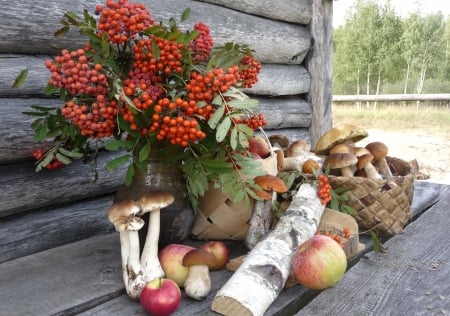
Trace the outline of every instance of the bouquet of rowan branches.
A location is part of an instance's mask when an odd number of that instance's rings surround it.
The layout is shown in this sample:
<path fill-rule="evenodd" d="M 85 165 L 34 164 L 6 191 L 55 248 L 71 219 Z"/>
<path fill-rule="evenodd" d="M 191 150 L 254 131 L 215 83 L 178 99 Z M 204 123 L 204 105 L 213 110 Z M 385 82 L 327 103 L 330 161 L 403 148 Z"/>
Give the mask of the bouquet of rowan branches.
<path fill-rule="evenodd" d="M 259 189 L 252 179 L 263 172 L 249 150 L 249 140 L 257 129 L 266 124 L 264 116 L 255 111 L 258 101 L 248 97 L 243 91 L 257 82 L 261 64 L 255 60 L 250 49 L 246 46 L 230 43 L 215 48 L 208 26 L 200 21 L 190 29 L 182 29 L 179 25 L 189 17 L 190 9 L 185 9 L 178 24 L 174 18 L 166 23 L 154 21 L 145 5 L 122 0 L 117 1 L 107 0 L 105 5 L 96 5 L 94 16 L 85 11 L 82 17 L 70 11 L 64 14 L 61 28 L 54 34 L 61 37 L 71 28 L 76 28 L 86 39 L 84 46 L 74 50 L 63 49 L 52 59 L 45 61 L 50 74 L 45 94 L 61 98 L 61 105 L 57 107 L 35 106 L 27 114 L 37 117 L 32 125 L 37 142 L 52 140 L 51 147 L 35 151 L 37 170 L 57 168 L 70 164 L 74 159 L 94 159 L 101 150 L 117 150 L 124 153 L 107 163 L 107 168 L 112 171 L 127 164 L 127 170 L 124 182 L 130 184 L 137 169 L 143 169 L 150 153 L 155 150 L 171 153 L 173 148 L 178 148 L 179 155 L 168 154 L 164 157 L 168 162 L 181 164 L 186 180 L 188 192 L 194 209 L 211 182 L 239 201 L 257 198 L 255 191 Z M 26 70 L 16 80 L 17 85 L 26 78 Z"/>

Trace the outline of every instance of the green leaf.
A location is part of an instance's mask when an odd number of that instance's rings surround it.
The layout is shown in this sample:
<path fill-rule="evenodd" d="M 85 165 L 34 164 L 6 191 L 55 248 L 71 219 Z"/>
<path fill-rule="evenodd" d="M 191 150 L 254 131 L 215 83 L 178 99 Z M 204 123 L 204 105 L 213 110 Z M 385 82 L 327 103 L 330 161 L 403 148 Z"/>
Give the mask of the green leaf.
<path fill-rule="evenodd" d="M 53 151 L 49 151 L 44 158 L 40 161 L 39 162 L 36 167 L 36 171 L 38 171 L 43 170 L 41 169 L 45 167 L 53 160 L 54 156 L 54 152 Z"/>
<path fill-rule="evenodd" d="M 81 152 L 73 150 L 71 151 L 66 149 L 62 147 L 59 147 L 58 150 L 60 153 L 68 157 L 80 159 L 83 158 L 84 155 Z"/>
<path fill-rule="evenodd" d="M 157 45 L 155 40 L 152 40 L 152 51 L 153 57 L 157 60 L 161 59 L 160 58 L 160 50 L 158 45 Z"/>
<path fill-rule="evenodd" d="M 370 232 L 372 241 L 373 243 L 374 251 L 377 252 L 381 252 L 381 245 L 379 240 L 378 237 L 375 232 L 371 230 Z"/>
<path fill-rule="evenodd" d="M 234 108 L 241 109 L 251 109 L 257 106 L 259 102 L 259 101 L 255 99 L 248 98 L 244 100 L 238 100 L 236 99 L 228 102 L 228 105 Z"/>
<path fill-rule="evenodd" d="M 115 170 L 129 162 L 130 159 L 130 155 L 125 155 L 118 157 L 108 162 L 106 165 L 107 170 L 111 171 Z"/>
<path fill-rule="evenodd" d="M 26 80 L 28 76 L 28 68 L 24 68 L 26 69 L 22 70 L 16 78 L 12 86 L 13 89 L 19 88 L 23 85 Z"/>
<path fill-rule="evenodd" d="M 129 186 L 132 182 L 133 176 L 134 178 L 135 170 L 134 166 L 132 163 L 128 168 L 126 173 L 125 180 L 125 185 Z"/>
<path fill-rule="evenodd" d="M 189 18 L 191 11 L 190 7 L 186 8 L 182 13 L 181 18 L 181 22 L 184 22 Z"/>
<path fill-rule="evenodd" d="M 105 143 L 105 149 L 109 150 L 110 151 L 116 151 L 122 149 L 128 149 L 128 150 L 132 149 L 133 143 L 125 140 L 112 140 Z"/>
<path fill-rule="evenodd" d="M 57 159 L 61 162 L 66 165 L 70 164 L 72 162 L 69 158 L 64 155 L 60 153 L 56 153 L 56 155 L 55 155 Z"/>
<path fill-rule="evenodd" d="M 33 139 L 35 142 L 39 142 L 44 140 L 47 136 L 48 127 L 48 123 L 45 121 L 35 130 L 35 134 Z"/>
<path fill-rule="evenodd" d="M 220 106 L 214 113 L 210 119 L 208 121 L 208 125 L 209 125 L 211 129 L 215 129 L 220 120 L 223 116 L 225 111 L 225 107 L 224 106 Z"/>
<path fill-rule="evenodd" d="M 233 150 L 235 150 L 237 148 L 238 142 L 238 129 L 236 128 L 232 128 L 230 138 L 230 145 Z"/>
<path fill-rule="evenodd" d="M 148 157 L 150 153 L 151 149 L 151 147 L 149 143 L 147 143 L 140 149 L 139 154 L 139 161 L 141 162 L 145 161 Z"/>
<path fill-rule="evenodd" d="M 62 27 L 55 32 L 54 33 L 54 37 L 59 38 L 60 38 L 66 34 L 67 34 L 70 29 L 70 27 L 66 25 Z"/>
<path fill-rule="evenodd" d="M 228 133 L 232 123 L 230 118 L 229 117 L 225 117 L 222 121 L 217 127 L 216 135 L 216 139 L 218 142 L 222 142 L 224 140 Z"/>

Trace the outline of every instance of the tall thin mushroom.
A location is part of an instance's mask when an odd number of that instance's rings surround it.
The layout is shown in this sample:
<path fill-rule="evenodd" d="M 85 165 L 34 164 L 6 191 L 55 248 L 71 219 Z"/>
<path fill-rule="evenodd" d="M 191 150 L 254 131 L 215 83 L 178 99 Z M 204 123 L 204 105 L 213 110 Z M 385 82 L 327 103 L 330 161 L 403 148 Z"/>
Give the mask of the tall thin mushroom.
<path fill-rule="evenodd" d="M 164 271 L 161 266 L 158 256 L 158 246 L 160 231 L 160 213 L 161 209 L 173 203 L 174 197 L 171 193 L 165 192 L 148 192 L 139 199 L 138 203 L 141 209 L 140 215 L 150 212 L 148 229 L 141 257 L 141 264 L 144 274 L 148 281 L 164 276 Z"/>

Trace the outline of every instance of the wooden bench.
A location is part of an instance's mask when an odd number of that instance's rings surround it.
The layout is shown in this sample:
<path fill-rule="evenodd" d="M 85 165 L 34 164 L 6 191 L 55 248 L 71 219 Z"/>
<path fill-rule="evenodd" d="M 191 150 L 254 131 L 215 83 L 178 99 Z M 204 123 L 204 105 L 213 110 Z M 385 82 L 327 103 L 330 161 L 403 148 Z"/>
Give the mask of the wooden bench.
<path fill-rule="evenodd" d="M 448 214 L 450 203 L 450 186 L 416 181 L 412 207 L 414 215 L 413 222 L 406 227 L 404 233 L 396 235 L 385 243 L 388 248 L 388 254 L 373 253 L 369 238 L 361 238 L 367 245 L 366 251 L 350 262 L 350 267 L 337 287 L 321 291 L 309 291 L 298 285 L 284 289 L 264 315 L 309 315 L 343 315 L 366 314 L 370 315 L 439 313 L 448 309 L 450 287 L 447 279 L 450 271 L 447 230 L 450 220 Z M 130 300 L 125 293 L 120 271 L 120 254 L 118 233 L 114 232 L 95 236 L 2 263 L 0 267 L 0 303 L 1 315 L 145 315 L 139 304 Z M 217 315 L 209 309 L 216 292 L 230 276 L 231 272 L 223 270 L 211 273 L 213 289 L 206 300 L 200 302 L 184 297 L 180 307 L 174 315 Z M 15 227 L 0 225 L 0 236 L 6 236 L 26 230 L 26 223 L 18 221 Z M 234 258 L 247 251 L 241 242 L 227 242 Z M 27 247 L 30 241 L 16 243 L 17 248 Z M 188 243 L 197 244 L 190 239 Z M 33 239 L 40 238 L 38 233 Z"/>

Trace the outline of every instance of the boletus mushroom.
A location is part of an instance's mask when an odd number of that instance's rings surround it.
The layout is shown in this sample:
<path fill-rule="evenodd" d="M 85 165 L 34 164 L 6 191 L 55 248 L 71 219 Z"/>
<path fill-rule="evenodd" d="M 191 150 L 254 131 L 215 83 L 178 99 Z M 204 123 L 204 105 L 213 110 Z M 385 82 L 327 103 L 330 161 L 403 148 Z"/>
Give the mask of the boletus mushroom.
<path fill-rule="evenodd" d="M 354 166 L 357 164 L 358 160 L 356 156 L 350 153 L 336 153 L 334 154 L 330 154 L 325 160 L 323 164 L 323 169 L 326 170 L 327 168 L 334 169 L 339 169 L 342 176 L 347 177 L 353 177 L 353 173 L 350 166 Z"/>
<path fill-rule="evenodd" d="M 189 268 L 188 276 L 184 284 L 184 289 L 186 294 L 190 297 L 196 300 L 203 300 L 209 294 L 211 287 L 211 281 L 209 273 L 209 266 L 213 266 L 215 263 L 215 257 L 209 252 L 201 248 L 197 248 L 187 252 L 183 258 L 182 265 Z"/>

